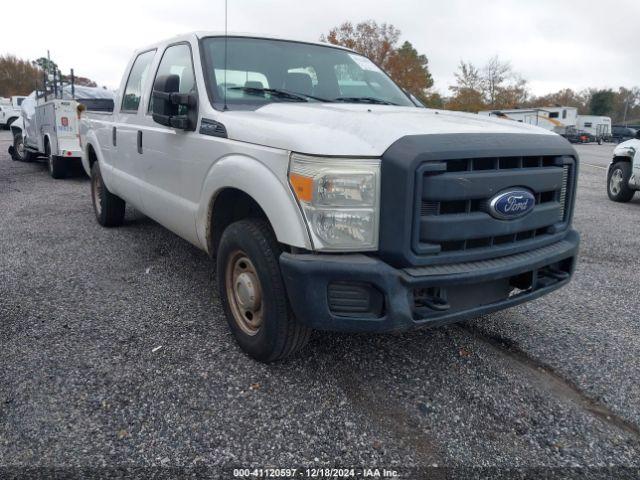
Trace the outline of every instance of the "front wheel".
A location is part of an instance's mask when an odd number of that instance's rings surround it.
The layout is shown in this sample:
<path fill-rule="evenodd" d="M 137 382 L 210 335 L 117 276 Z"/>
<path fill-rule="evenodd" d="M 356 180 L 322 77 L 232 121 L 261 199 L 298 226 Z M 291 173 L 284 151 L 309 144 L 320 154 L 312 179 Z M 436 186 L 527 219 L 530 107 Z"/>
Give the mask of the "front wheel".
<path fill-rule="evenodd" d="M 627 202 L 631 200 L 634 195 L 634 190 L 629 187 L 629 181 L 631 174 L 631 163 L 626 161 L 618 161 L 609 170 L 607 182 L 607 192 L 610 199 L 616 202 Z"/>
<path fill-rule="evenodd" d="M 284 358 L 302 349 L 310 337 L 311 329 L 297 322 L 290 307 L 280 270 L 279 259 L 281 251 L 275 236 L 268 223 L 259 219 L 246 219 L 231 224 L 223 233 L 217 253 L 217 280 L 219 293 L 230 329 L 239 345 L 248 355 L 262 362 L 270 362 Z"/>
<path fill-rule="evenodd" d="M 15 161 L 21 161 L 28 162 L 34 160 L 34 155 L 30 151 L 25 148 L 24 141 L 24 137 L 20 134 L 15 134 L 13 141 L 13 150 L 12 159 Z"/>

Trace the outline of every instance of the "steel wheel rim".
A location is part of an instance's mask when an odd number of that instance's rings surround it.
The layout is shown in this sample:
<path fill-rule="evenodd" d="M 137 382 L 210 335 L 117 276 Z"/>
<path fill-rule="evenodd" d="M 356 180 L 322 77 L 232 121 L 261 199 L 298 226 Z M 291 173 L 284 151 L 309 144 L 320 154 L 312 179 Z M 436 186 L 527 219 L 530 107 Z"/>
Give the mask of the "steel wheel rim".
<path fill-rule="evenodd" d="M 254 265 L 244 252 L 236 249 L 228 258 L 225 268 L 225 285 L 226 293 L 232 314 L 237 325 L 246 334 L 252 336 L 258 334 L 263 322 L 263 313 L 262 290 L 259 278 Z"/>
<path fill-rule="evenodd" d="M 102 186 L 97 175 L 94 175 L 92 181 L 92 194 L 94 207 L 98 216 L 102 215 L 101 214 L 102 208 Z"/>
<path fill-rule="evenodd" d="M 19 140 L 16 145 L 16 151 L 18 155 L 20 158 L 24 158 L 24 142 L 21 140 Z"/>
<path fill-rule="evenodd" d="M 620 193 L 623 180 L 623 175 L 621 169 L 616 169 L 612 174 L 610 181 L 610 189 L 613 195 L 617 195 Z"/>

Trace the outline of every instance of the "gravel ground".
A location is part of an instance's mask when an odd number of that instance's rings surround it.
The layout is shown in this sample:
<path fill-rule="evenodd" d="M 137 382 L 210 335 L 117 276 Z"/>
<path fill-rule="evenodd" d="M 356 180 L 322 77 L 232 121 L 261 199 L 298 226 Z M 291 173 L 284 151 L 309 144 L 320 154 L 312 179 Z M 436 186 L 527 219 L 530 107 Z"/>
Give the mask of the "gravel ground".
<path fill-rule="evenodd" d="M 0 455 L 0 465 L 40 467 L 192 466 L 379 466 L 394 467 L 427 466 L 512 468 L 611 466 L 640 467 L 640 326 L 637 287 L 640 241 L 636 234 L 640 199 L 625 205 L 607 201 L 603 177 L 612 145 L 579 147 L 583 162 L 575 223 L 584 239 L 576 278 L 569 287 L 529 304 L 460 325 L 396 335 L 344 335 L 317 333 L 301 356 L 267 367 L 241 354 L 228 331 L 216 292 L 213 263 L 205 254 L 132 209 L 128 210 L 124 227 L 104 230 L 95 223 L 90 203 L 89 182 L 79 168 L 71 179 L 52 180 L 41 163 L 13 163 L 6 153 L 10 134 L 0 131 Z"/>

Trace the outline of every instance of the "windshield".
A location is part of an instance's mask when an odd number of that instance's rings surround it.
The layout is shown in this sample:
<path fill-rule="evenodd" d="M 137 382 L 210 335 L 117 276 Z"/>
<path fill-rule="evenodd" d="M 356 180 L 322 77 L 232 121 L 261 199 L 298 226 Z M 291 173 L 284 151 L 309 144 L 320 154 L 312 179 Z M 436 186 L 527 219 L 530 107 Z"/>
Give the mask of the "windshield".
<path fill-rule="evenodd" d="M 224 37 L 208 37 L 201 41 L 205 73 L 210 98 L 216 108 L 222 108 L 225 96 L 228 108 L 255 108 L 271 102 L 331 102 L 415 106 L 396 84 L 380 69 L 366 57 L 341 49 L 325 46 L 288 41 L 254 38 L 228 37 L 226 48 Z M 225 49 L 228 59 L 225 67 Z"/>

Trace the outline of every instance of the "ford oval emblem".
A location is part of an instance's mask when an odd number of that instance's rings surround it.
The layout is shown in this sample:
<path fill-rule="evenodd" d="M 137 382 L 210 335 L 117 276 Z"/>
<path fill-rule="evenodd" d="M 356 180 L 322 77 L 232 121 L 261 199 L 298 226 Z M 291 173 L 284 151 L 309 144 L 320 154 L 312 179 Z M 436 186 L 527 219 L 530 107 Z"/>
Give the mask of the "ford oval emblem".
<path fill-rule="evenodd" d="M 489 213 L 494 217 L 498 219 L 506 220 L 518 218 L 523 216 L 530 212 L 535 207 L 535 197 L 532 192 L 526 189 L 514 189 L 499 193 L 490 200 L 489 205 Z"/>

